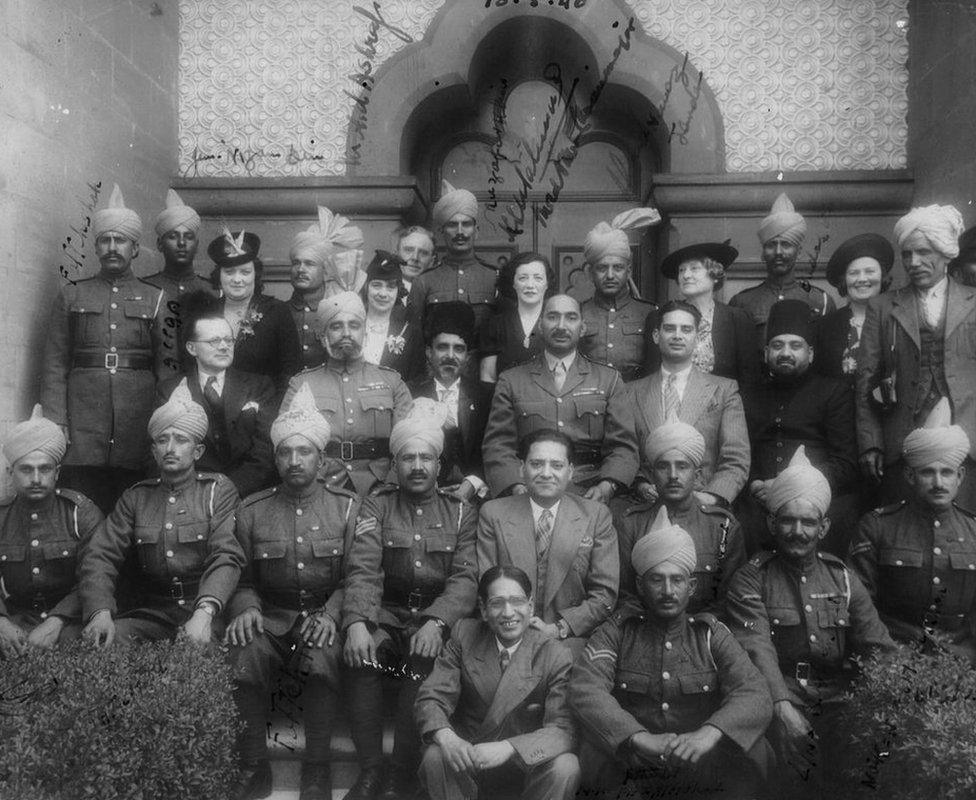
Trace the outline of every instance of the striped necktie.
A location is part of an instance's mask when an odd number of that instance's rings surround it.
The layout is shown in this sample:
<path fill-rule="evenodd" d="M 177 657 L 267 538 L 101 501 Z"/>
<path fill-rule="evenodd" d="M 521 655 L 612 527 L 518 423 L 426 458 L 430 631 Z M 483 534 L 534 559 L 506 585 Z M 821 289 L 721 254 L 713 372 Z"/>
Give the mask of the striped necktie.
<path fill-rule="evenodd" d="M 676 374 L 670 373 L 667 377 L 663 390 L 664 416 L 665 423 L 669 423 L 677 420 L 680 406 L 680 399 L 675 385 L 676 381 Z"/>

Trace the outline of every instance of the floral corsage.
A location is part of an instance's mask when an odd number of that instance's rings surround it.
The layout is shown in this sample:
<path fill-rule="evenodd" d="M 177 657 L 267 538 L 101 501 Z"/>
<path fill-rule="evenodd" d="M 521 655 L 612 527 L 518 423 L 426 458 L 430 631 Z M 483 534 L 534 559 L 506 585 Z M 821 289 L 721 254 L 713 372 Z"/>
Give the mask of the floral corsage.
<path fill-rule="evenodd" d="M 250 308 L 240 322 L 238 335 L 240 339 L 254 334 L 254 326 L 263 319 L 263 313 L 252 308 Z"/>

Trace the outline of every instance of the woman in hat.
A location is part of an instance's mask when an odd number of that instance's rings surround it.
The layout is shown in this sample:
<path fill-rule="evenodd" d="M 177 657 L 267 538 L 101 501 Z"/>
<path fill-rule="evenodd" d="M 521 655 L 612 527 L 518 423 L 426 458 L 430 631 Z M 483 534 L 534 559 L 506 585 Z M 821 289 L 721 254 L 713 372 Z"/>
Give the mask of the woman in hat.
<path fill-rule="evenodd" d="M 215 264 L 211 277 L 212 285 L 219 291 L 222 311 L 235 337 L 233 367 L 243 371 L 266 375 L 272 378 L 280 399 L 287 388 L 288 380 L 301 369 L 300 348 L 297 331 L 286 303 L 262 293 L 263 264 L 258 256 L 261 241 L 257 235 L 242 231 L 234 233 L 225 230 L 223 234 L 212 241 L 208 248 L 208 255 Z"/>
<path fill-rule="evenodd" d="M 814 345 L 813 368 L 822 374 L 854 382 L 858 350 L 868 302 L 872 298 L 887 290 L 894 254 L 891 244 L 882 236 L 868 233 L 852 237 L 841 244 L 830 258 L 826 270 L 826 277 L 842 297 L 848 297 L 848 305 L 829 314 L 821 320 Z"/>
<path fill-rule="evenodd" d="M 404 262 L 398 255 L 378 249 L 365 273 L 365 281 L 360 293 L 367 311 L 363 356 L 365 361 L 396 370 L 405 382 L 413 379 L 424 367 L 422 333 L 419 324 L 409 322 L 407 308 L 400 301 L 404 294 L 401 268 Z"/>
<path fill-rule="evenodd" d="M 661 266 L 662 275 L 676 281 L 682 299 L 698 308 L 702 316 L 693 363 L 701 371 L 736 380 L 742 386 L 750 386 L 758 382 L 761 372 L 760 349 L 755 326 L 745 311 L 715 300 L 713 295 L 724 283 L 726 271 L 737 257 L 738 251 L 727 243 L 714 243 L 706 242 L 681 248 L 667 256 Z M 649 339 L 647 343 L 651 371 L 658 369 L 660 355 L 657 347 Z M 648 333 L 657 327 L 656 320 L 645 327 Z"/>

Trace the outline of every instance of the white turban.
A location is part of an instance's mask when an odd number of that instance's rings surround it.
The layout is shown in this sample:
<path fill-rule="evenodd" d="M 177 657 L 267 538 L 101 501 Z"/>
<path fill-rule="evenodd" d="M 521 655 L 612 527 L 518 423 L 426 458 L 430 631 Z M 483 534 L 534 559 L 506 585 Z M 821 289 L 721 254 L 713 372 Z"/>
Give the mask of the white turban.
<path fill-rule="evenodd" d="M 319 262 L 324 265 L 338 249 L 357 250 L 363 248 L 364 240 L 361 228 L 352 225 L 347 217 L 335 214 L 326 207 L 318 206 L 319 221 L 295 236 L 290 249 L 290 259 L 301 250 L 311 251 Z"/>
<path fill-rule="evenodd" d="M 181 225 L 185 226 L 194 233 L 198 232 L 201 226 L 201 220 L 199 214 L 191 207 L 187 206 L 174 189 L 169 189 L 166 198 L 166 206 L 157 218 L 155 225 L 155 234 L 160 237 Z"/>
<path fill-rule="evenodd" d="M 454 187 L 447 181 L 442 179 L 441 197 L 435 204 L 433 211 L 433 227 L 438 231 L 457 214 L 462 214 L 474 220 L 478 218 L 478 203 L 473 193 L 465 189 L 458 189 Z"/>
<path fill-rule="evenodd" d="M 168 428 L 175 428 L 200 442 L 205 438 L 208 428 L 208 419 L 205 409 L 193 400 L 187 385 L 187 379 L 183 378 L 176 387 L 165 404 L 156 409 L 148 422 L 148 432 L 152 439 Z"/>
<path fill-rule="evenodd" d="M 795 452 L 788 466 L 775 478 L 767 482 L 766 504 L 769 511 L 774 514 L 783 506 L 789 502 L 800 499 L 810 502 L 822 515 L 826 514 L 831 502 L 831 490 L 829 484 L 821 471 L 813 467 L 806 455 L 804 446 L 800 445 Z"/>
<path fill-rule="evenodd" d="M 414 400 L 406 417 L 395 424 L 392 429 L 389 441 L 390 452 L 395 456 L 408 441 L 419 439 L 433 448 L 439 456 L 443 450 L 444 444 L 443 426 L 450 412 L 446 405 L 428 398 L 419 398 Z"/>
<path fill-rule="evenodd" d="M 270 438 L 274 449 L 281 442 L 294 435 L 301 435 L 320 451 L 325 449 L 331 435 L 330 425 L 323 415 L 319 412 L 307 381 L 303 381 L 300 387 L 291 400 L 287 409 L 283 409 L 270 427 Z"/>
<path fill-rule="evenodd" d="M 937 463 L 943 463 L 956 469 L 960 467 L 970 451 L 970 442 L 966 433 L 960 426 L 951 424 L 951 411 L 948 399 L 943 396 L 931 411 L 923 426 L 910 432 L 906 437 L 903 444 L 903 455 L 908 465 L 913 468 L 919 468 Z"/>
<path fill-rule="evenodd" d="M 696 467 L 701 466 L 705 452 L 705 441 L 703 435 L 694 427 L 686 423 L 678 421 L 674 421 L 663 424 L 649 433 L 644 442 L 644 453 L 649 463 L 653 464 L 659 457 L 670 450 L 677 449 L 687 457 Z"/>
<path fill-rule="evenodd" d="M 366 316 L 366 309 L 360 296 L 353 291 L 344 291 L 322 299 L 318 305 L 315 317 L 315 327 L 319 333 L 324 332 L 331 320 L 341 313 L 351 313 L 365 322 Z"/>
<path fill-rule="evenodd" d="M 958 239 L 964 229 L 963 219 L 959 211 L 953 206 L 930 205 L 914 208 L 895 223 L 894 234 L 900 248 L 915 231 L 920 232 L 930 241 L 934 248 L 948 258 L 955 258 L 959 253 Z"/>
<path fill-rule="evenodd" d="M 631 261 L 630 241 L 626 231 L 643 228 L 662 221 L 659 212 L 653 208 L 634 208 L 617 215 L 610 223 L 600 221 L 587 235 L 584 244 L 584 262 L 593 265 L 605 256 L 614 256 Z"/>
<path fill-rule="evenodd" d="M 92 218 L 92 229 L 95 239 L 103 233 L 112 232 L 119 233 L 137 243 L 142 233 L 142 221 L 138 214 L 124 205 L 124 200 L 119 186 L 115 183 L 106 208 L 96 211 Z"/>
<path fill-rule="evenodd" d="M 39 451 L 49 456 L 56 462 L 60 462 L 67 450 L 67 441 L 59 425 L 43 417 L 41 404 L 36 404 L 29 419 L 14 426 L 7 435 L 3 443 L 3 452 L 8 462 L 12 466 L 21 458 L 34 451 Z"/>
<path fill-rule="evenodd" d="M 793 204 L 785 193 L 781 193 L 773 203 L 770 214 L 764 218 L 760 225 L 758 233 L 760 241 L 764 243 L 775 238 L 781 238 L 797 246 L 803 241 L 807 228 L 805 219 L 795 211 Z"/>
<path fill-rule="evenodd" d="M 694 543 L 690 535 L 681 527 L 670 522 L 666 507 L 662 505 L 655 519 L 644 535 L 635 544 L 631 554 L 631 562 L 637 576 L 641 577 L 647 571 L 665 562 L 673 564 L 689 575 L 693 572 L 697 562 L 697 557 Z"/>

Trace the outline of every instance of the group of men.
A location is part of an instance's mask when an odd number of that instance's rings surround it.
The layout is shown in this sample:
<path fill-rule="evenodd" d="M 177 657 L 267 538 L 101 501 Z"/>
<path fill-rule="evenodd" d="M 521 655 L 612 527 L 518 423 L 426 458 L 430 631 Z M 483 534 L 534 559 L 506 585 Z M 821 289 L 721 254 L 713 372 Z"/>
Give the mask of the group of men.
<path fill-rule="evenodd" d="M 331 798 L 330 742 L 344 702 L 361 768 L 348 800 L 393 800 L 423 789 L 432 800 L 516 790 L 525 798 L 571 798 L 581 786 L 608 798 L 632 790 L 752 798 L 765 789 L 815 797 L 829 777 L 831 726 L 859 657 L 901 646 L 954 652 L 975 662 L 976 514 L 953 501 L 965 488 L 976 439 L 972 373 L 976 364 L 976 297 L 944 273 L 958 249 L 961 221 L 940 206 L 912 210 L 895 229 L 911 284 L 870 303 L 857 389 L 804 377 L 812 357 L 811 309 L 826 311 L 828 300 L 791 279 L 805 223 L 780 201 L 760 228 L 770 276 L 747 305 L 763 334 L 770 385 L 764 390 L 702 372 L 692 364 L 702 315 L 694 305 L 671 300 L 655 311 L 652 338 L 661 366 L 643 377 L 619 351 L 646 346 L 641 326 L 614 327 L 616 309 L 631 304 L 629 240 L 625 229 L 602 223 L 587 237 L 586 251 L 597 294 L 584 304 L 559 293 L 546 299 L 540 320 L 543 354 L 502 373 L 493 391 L 467 376 L 494 290 L 494 273 L 474 255 L 478 208 L 472 193 L 449 187 L 433 211 L 448 254 L 425 273 L 434 237 L 410 228 L 399 241 L 414 311 L 424 328 L 429 376 L 407 387 L 396 372 L 362 360 L 366 309 L 354 292 L 316 295 L 329 255 L 294 252 L 296 326 L 310 326 L 324 357 L 293 378 L 279 408 L 270 382 L 230 368 L 234 343 L 221 312 L 182 313 L 179 293 L 190 285 L 199 216 L 173 198 L 155 227 L 166 264 L 157 288 L 132 276 L 141 223 L 117 193 L 93 218 L 100 275 L 64 287 L 56 303 L 41 403 L 2 443 L 15 495 L 0 504 L 0 652 L 4 657 L 83 636 L 99 645 L 172 638 L 226 642 L 242 719 L 240 798 L 262 798 L 272 790 L 266 740 L 269 700 L 283 679 L 302 690 L 306 740 L 301 789 L 302 800 Z M 857 462 L 879 479 L 899 477 L 900 502 L 875 508 L 853 525 L 835 501 L 855 490 Z M 394 746 L 388 761 L 383 754 L 384 684 L 393 684 Z M 871 397 L 884 381 L 899 398 L 887 407 Z M 180 377 L 182 354 L 192 358 L 190 374 Z"/>

